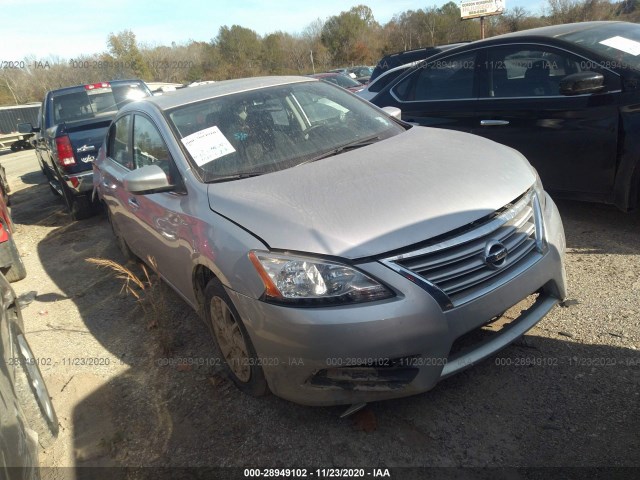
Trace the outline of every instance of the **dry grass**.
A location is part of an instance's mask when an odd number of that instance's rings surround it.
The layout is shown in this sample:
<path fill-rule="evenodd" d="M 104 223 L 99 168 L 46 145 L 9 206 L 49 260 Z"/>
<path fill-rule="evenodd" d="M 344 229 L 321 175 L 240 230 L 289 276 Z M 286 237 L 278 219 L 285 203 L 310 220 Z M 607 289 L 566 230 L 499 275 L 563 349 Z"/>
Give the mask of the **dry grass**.
<path fill-rule="evenodd" d="M 85 260 L 99 268 L 105 268 L 112 271 L 117 279 L 123 281 L 121 292 L 133 297 L 143 312 L 147 329 L 158 331 L 158 338 L 163 354 L 168 354 L 172 351 L 173 339 L 172 331 L 169 327 L 169 311 L 165 296 L 165 287 L 157 271 L 157 265 L 154 258 L 148 256 L 147 261 L 149 267 L 140 263 L 142 274 L 137 274 L 132 270 L 112 260 L 100 258 L 89 258 Z"/>

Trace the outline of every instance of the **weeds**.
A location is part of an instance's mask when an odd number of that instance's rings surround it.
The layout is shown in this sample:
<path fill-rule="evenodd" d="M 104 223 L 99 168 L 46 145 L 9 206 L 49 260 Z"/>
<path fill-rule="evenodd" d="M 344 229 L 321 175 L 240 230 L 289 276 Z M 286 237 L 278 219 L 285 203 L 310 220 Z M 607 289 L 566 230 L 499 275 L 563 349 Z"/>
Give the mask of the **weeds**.
<path fill-rule="evenodd" d="M 85 260 L 99 268 L 105 268 L 114 272 L 116 278 L 123 282 L 121 292 L 133 297 L 142 310 L 147 324 L 147 329 L 157 329 L 160 344 L 163 354 L 168 354 L 172 351 L 173 337 L 167 321 L 170 317 L 168 306 L 165 299 L 165 287 L 161 280 L 157 270 L 157 265 L 154 258 L 148 256 L 147 261 L 149 267 L 141 263 L 142 275 L 138 275 L 130 269 L 112 260 L 100 258 L 89 258 Z"/>

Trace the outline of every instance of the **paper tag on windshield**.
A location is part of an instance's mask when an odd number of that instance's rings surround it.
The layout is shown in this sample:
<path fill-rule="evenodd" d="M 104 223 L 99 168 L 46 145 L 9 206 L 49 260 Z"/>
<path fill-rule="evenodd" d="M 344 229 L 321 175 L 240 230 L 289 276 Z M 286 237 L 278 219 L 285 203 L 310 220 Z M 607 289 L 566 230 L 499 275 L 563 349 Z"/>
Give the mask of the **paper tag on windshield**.
<path fill-rule="evenodd" d="M 183 143 L 191 155 L 198 166 L 200 166 L 236 151 L 217 126 L 213 126 L 187 136 L 181 139 Z"/>
<path fill-rule="evenodd" d="M 600 42 L 599 43 L 613 48 L 621 51 L 635 56 L 640 55 L 640 42 L 639 42 L 619 36 L 615 36 Z"/>

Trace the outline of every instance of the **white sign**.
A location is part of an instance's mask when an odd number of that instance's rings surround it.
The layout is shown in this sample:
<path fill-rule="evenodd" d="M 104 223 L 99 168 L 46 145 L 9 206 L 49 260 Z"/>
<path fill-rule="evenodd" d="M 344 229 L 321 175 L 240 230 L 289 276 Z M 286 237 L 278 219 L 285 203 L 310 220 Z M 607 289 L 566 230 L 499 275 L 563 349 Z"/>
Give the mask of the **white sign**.
<path fill-rule="evenodd" d="M 183 143 L 191 155 L 198 166 L 201 166 L 225 155 L 235 152 L 233 147 L 217 126 L 213 126 L 187 136 L 181 139 Z"/>
<path fill-rule="evenodd" d="M 639 42 L 619 36 L 615 36 L 600 42 L 602 44 L 632 55 L 636 56 L 640 55 L 640 42 Z"/>
<path fill-rule="evenodd" d="M 505 0 L 465 0 L 460 3 L 461 17 L 463 19 L 467 19 L 501 14 L 504 13 L 505 7 Z"/>

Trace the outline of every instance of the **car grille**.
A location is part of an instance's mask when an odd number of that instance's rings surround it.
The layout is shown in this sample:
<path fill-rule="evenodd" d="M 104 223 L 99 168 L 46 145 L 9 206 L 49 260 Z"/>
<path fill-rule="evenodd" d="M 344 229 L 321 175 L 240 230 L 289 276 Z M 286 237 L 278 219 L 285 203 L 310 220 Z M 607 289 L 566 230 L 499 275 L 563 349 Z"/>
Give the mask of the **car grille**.
<path fill-rule="evenodd" d="M 544 235 L 540 207 L 536 194 L 531 190 L 479 224 L 474 224 L 452 234 L 439 237 L 431 245 L 386 259 L 383 263 L 417 275 L 428 282 L 427 286 L 434 287 L 449 299 L 448 308 L 461 305 L 489 292 L 521 272 L 539 259 L 544 248 L 543 239 Z M 504 251 L 502 247 L 506 248 L 506 258 L 492 258 L 491 254 L 496 250 Z"/>

